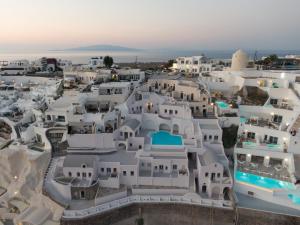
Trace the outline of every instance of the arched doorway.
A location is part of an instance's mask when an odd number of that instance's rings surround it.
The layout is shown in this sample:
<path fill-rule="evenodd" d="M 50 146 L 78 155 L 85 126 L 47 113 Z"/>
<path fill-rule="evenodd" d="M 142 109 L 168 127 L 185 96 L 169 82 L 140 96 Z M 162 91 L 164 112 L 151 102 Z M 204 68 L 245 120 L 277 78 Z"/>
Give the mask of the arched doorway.
<path fill-rule="evenodd" d="M 206 193 L 207 192 L 207 188 L 206 184 L 203 184 L 202 187 L 202 193 Z"/>
<path fill-rule="evenodd" d="M 230 200 L 229 193 L 230 195 L 230 188 L 229 187 L 225 187 L 223 190 L 223 196 L 225 200 Z"/>
<path fill-rule="evenodd" d="M 203 109 L 203 117 L 207 117 L 207 113 L 206 109 Z"/>
<path fill-rule="evenodd" d="M 173 134 L 178 134 L 179 132 L 179 126 L 176 124 L 174 124 L 173 127 Z"/>
<path fill-rule="evenodd" d="M 80 193 L 80 197 L 81 199 L 85 199 L 85 191 L 81 191 Z"/>
<path fill-rule="evenodd" d="M 126 150 L 126 145 L 123 143 L 119 143 L 118 148 L 120 150 Z"/>

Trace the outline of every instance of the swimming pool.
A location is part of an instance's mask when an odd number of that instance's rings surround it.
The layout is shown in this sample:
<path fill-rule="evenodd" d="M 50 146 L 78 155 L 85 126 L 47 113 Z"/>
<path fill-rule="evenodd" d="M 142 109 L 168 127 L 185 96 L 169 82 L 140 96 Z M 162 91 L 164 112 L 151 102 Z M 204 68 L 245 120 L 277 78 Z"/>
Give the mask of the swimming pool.
<path fill-rule="evenodd" d="M 229 107 L 230 106 L 226 103 L 222 101 L 216 101 L 216 104 L 222 109 L 228 109 Z"/>
<path fill-rule="evenodd" d="M 151 141 L 152 145 L 182 145 L 182 137 L 179 135 L 173 135 L 166 131 L 157 131 L 159 132 L 155 132 L 151 133 Z"/>
<path fill-rule="evenodd" d="M 296 204 L 300 204 L 300 193 L 299 195 L 289 194 L 288 193 L 288 198 L 292 200 L 292 202 Z"/>
<path fill-rule="evenodd" d="M 264 177 L 248 173 L 245 173 L 240 171 L 236 171 L 235 174 L 235 179 L 238 181 L 244 182 L 253 185 L 269 189 L 282 189 L 293 190 L 295 189 L 295 185 L 292 183 L 274 179 L 266 177 Z"/>

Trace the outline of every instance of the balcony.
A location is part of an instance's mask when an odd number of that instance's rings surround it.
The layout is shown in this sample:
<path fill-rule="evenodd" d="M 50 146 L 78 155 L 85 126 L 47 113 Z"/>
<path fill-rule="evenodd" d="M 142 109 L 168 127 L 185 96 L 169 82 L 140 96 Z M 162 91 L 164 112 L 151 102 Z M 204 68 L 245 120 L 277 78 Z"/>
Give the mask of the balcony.
<path fill-rule="evenodd" d="M 278 144 L 266 141 L 258 141 L 257 139 L 247 138 L 240 137 L 238 140 L 237 145 L 238 148 L 255 149 L 260 148 L 258 149 L 267 150 L 280 151 L 284 148 L 283 147 L 281 144 Z M 286 149 L 287 147 L 287 146 L 285 147 Z"/>
<path fill-rule="evenodd" d="M 265 128 L 279 130 L 280 128 L 280 123 L 273 122 L 267 119 L 257 118 L 259 119 L 247 119 L 245 122 L 245 124 L 256 126 L 263 127 Z"/>

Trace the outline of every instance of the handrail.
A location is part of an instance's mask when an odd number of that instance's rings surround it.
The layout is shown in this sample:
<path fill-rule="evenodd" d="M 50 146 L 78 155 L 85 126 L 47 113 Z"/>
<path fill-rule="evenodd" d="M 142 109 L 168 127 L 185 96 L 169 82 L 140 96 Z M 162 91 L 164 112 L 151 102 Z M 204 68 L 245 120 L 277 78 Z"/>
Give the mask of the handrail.
<path fill-rule="evenodd" d="M 81 210 L 65 210 L 62 217 L 67 219 L 70 218 L 83 218 L 106 212 L 107 211 L 115 209 L 123 206 L 127 206 L 136 203 L 169 203 L 186 204 L 204 206 L 214 207 L 221 208 L 232 209 L 233 205 L 231 201 L 222 200 L 222 201 L 218 200 L 208 199 L 197 199 L 199 200 L 187 198 L 185 196 L 167 195 L 157 195 L 153 196 L 147 195 L 131 195 L 133 196 L 128 196 L 120 199 L 109 202 L 93 207 Z"/>

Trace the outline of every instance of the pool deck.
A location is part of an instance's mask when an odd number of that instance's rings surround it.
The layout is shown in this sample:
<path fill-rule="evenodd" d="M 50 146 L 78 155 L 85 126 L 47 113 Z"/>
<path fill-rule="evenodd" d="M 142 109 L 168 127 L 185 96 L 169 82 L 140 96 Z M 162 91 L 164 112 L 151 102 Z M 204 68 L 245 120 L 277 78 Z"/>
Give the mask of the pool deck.
<path fill-rule="evenodd" d="M 237 208 L 243 208 L 256 210 L 274 213 L 277 214 L 289 215 L 294 216 L 300 217 L 300 211 L 295 209 L 272 203 L 271 203 L 255 198 L 236 192 L 237 193 L 235 193 L 238 200 L 237 204 Z"/>

